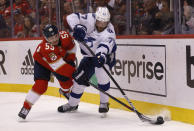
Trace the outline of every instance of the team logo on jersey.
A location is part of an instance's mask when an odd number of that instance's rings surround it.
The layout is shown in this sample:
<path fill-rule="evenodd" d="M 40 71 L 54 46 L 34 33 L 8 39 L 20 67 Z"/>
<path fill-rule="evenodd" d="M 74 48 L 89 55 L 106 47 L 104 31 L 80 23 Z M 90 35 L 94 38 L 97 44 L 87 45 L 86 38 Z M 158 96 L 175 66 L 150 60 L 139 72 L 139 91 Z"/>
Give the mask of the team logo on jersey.
<path fill-rule="evenodd" d="M 27 52 L 27 56 L 26 54 L 25 59 L 22 64 L 21 73 L 23 75 L 33 75 L 34 73 L 34 62 L 30 48 Z"/>
<path fill-rule="evenodd" d="M 190 46 L 186 46 L 186 69 L 187 81 L 187 85 L 192 88 L 194 88 L 194 74 L 191 73 L 194 72 L 194 56 L 191 56 L 191 51 Z M 193 80 L 192 78 L 193 76 Z"/>
<path fill-rule="evenodd" d="M 52 53 L 49 54 L 50 59 L 51 61 L 55 61 L 57 59 L 57 55 L 56 54 L 52 52 Z"/>
<path fill-rule="evenodd" d="M 2 72 L 5 76 L 7 74 L 5 69 L 4 66 L 5 58 L 5 54 L 1 49 L 0 52 L 0 75 L 2 70 Z"/>

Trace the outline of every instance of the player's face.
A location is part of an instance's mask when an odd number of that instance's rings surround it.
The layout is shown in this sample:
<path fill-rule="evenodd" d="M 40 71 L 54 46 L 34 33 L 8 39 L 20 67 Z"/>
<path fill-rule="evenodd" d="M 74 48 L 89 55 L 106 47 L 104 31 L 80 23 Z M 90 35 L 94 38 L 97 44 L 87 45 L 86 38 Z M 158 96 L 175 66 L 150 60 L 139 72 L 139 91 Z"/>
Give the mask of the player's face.
<path fill-rule="evenodd" d="M 98 32 L 102 32 L 107 26 L 109 22 L 104 22 L 96 20 L 96 27 Z"/>
<path fill-rule="evenodd" d="M 48 38 L 47 39 L 48 42 L 53 45 L 53 46 L 58 45 L 59 39 L 59 34 L 57 34 Z"/>

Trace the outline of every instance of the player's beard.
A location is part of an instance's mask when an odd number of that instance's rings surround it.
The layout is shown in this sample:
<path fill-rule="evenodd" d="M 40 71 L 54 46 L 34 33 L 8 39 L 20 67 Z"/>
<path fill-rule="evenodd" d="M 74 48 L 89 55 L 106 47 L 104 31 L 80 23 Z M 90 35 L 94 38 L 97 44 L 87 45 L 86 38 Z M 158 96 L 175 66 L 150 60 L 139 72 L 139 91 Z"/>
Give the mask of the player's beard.
<path fill-rule="evenodd" d="M 104 31 L 104 30 L 106 27 L 105 28 L 99 27 L 96 26 L 97 31 L 100 32 Z"/>

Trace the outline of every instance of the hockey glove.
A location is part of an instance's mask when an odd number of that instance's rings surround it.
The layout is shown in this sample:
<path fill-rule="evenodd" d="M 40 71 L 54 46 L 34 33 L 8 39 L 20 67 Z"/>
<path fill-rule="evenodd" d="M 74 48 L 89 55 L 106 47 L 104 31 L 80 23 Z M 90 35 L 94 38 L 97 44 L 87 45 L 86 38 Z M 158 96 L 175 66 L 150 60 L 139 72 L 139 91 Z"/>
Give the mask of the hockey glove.
<path fill-rule="evenodd" d="M 93 62 L 96 67 L 101 68 L 105 63 L 105 55 L 100 52 L 99 53 L 98 52 L 94 58 L 94 62 Z"/>
<path fill-rule="evenodd" d="M 76 40 L 80 42 L 83 42 L 86 35 L 87 28 L 84 26 L 80 24 L 79 24 L 75 26 L 73 30 L 73 36 L 75 39 Z"/>

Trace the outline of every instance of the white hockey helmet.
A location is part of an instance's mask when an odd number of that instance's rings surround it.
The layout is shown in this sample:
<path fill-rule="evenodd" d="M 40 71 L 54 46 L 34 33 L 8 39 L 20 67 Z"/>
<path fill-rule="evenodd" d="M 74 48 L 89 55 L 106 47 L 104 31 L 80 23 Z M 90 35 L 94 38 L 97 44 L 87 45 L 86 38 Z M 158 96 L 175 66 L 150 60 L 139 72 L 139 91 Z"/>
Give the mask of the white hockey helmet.
<path fill-rule="evenodd" d="M 110 20 L 110 13 L 107 7 L 98 7 L 95 14 L 96 14 L 96 20 L 104 22 L 109 22 Z"/>

